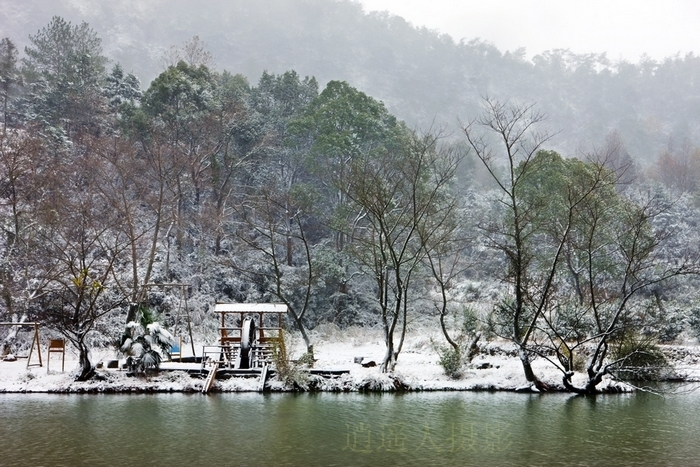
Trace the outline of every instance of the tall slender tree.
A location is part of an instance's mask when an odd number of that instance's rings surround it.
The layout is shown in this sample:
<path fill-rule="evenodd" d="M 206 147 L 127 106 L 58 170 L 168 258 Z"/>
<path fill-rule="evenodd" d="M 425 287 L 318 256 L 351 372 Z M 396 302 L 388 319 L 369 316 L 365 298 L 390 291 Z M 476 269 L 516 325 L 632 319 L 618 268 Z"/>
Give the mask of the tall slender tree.
<path fill-rule="evenodd" d="M 3 131 L 7 130 L 9 118 L 8 111 L 10 101 L 13 92 L 20 82 L 20 74 L 17 66 L 18 60 L 18 52 L 14 43 L 8 38 L 3 38 L 0 42 L 0 92 L 2 92 L 3 104 Z"/>
<path fill-rule="evenodd" d="M 483 104 L 482 115 L 470 121 L 463 129 L 468 143 L 493 179 L 501 195 L 499 202 L 503 215 L 496 217 L 482 229 L 492 247 L 503 253 L 507 264 L 507 271 L 504 277 L 511 285 L 514 297 L 503 301 L 500 311 L 509 330 L 509 336 L 517 346 L 526 379 L 541 389 L 547 389 L 546 384 L 541 382 L 532 369 L 529 343 L 553 284 L 552 280 L 558 263 L 561 247 L 556 250 L 541 279 L 537 280 L 533 269 L 534 251 L 533 247 L 537 231 L 534 216 L 538 207 L 528 205 L 522 195 L 523 181 L 535 167 L 532 161 L 539 150 L 551 137 L 549 133 L 539 131 L 538 126 L 546 118 L 531 104 L 507 104 L 492 98 L 485 98 Z"/>
<path fill-rule="evenodd" d="M 347 197 L 364 214 L 361 222 L 347 226 L 347 233 L 352 232 L 353 242 L 349 247 L 360 268 L 373 279 L 376 287 L 376 297 L 385 339 L 385 354 L 381 366 L 382 371 L 389 372 L 394 370 L 406 333 L 409 309 L 417 298 L 412 281 L 427 251 L 434 248 L 433 242 L 440 239 L 438 225 L 449 218 L 452 204 L 449 189 L 460 159 L 459 154 L 443 151 L 438 147 L 439 137 L 433 134 L 420 135 L 415 133 L 405 132 L 392 141 L 387 140 L 381 149 L 360 155 L 350 163 L 350 174 Z M 396 331 L 400 335 L 396 343 Z"/>

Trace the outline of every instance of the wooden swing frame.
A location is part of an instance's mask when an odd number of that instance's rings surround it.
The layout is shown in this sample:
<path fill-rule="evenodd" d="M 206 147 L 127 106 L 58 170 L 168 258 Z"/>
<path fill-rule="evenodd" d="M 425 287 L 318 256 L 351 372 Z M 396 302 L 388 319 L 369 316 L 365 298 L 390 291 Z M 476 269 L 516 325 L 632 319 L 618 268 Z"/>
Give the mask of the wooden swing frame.
<path fill-rule="evenodd" d="M 27 358 L 27 368 L 35 366 L 43 367 L 40 347 L 39 326 L 40 322 L 0 322 L 0 326 L 34 326 L 34 333 L 32 342 L 29 354 Z M 31 363 L 32 356 L 34 349 L 36 347 L 39 360 L 39 363 Z"/>

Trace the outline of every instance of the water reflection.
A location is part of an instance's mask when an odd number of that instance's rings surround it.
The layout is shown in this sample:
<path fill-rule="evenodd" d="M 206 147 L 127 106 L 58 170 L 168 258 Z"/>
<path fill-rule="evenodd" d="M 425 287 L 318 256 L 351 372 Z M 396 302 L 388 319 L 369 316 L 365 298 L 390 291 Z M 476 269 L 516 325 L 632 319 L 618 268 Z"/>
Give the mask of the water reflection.
<path fill-rule="evenodd" d="M 696 393 L 666 398 L 643 394 L 588 398 L 554 394 L 545 396 L 503 393 L 420 393 L 399 395 L 323 394 L 282 395 L 234 394 L 204 396 L 197 394 L 127 395 L 0 395 L 0 465 L 213 465 L 383 465 L 519 465 L 684 465 L 700 463 L 700 418 L 700 395 Z"/>

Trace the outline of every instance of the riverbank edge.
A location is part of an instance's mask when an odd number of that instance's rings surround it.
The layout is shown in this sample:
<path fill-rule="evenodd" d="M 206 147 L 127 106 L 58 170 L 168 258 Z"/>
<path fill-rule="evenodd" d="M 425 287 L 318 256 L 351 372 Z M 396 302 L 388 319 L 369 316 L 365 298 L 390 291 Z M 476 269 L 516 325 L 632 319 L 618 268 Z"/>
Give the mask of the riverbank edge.
<path fill-rule="evenodd" d="M 524 379 L 518 358 L 500 346 L 478 356 L 464 371 L 461 377 L 456 379 L 447 378 L 437 362 L 431 361 L 423 351 L 405 355 L 407 360 L 415 359 L 411 364 L 405 363 L 393 373 L 381 373 L 377 367 L 367 368 L 357 364 L 350 364 L 346 373 L 330 377 L 307 373 L 303 367 L 296 368 L 293 375 L 288 375 L 286 384 L 277 375 L 267 379 L 263 393 L 321 393 L 389 393 L 461 391 L 490 392 L 541 393 Z M 44 367 L 27 369 L 19 361 L 12 364 L 0 363 L 0 394 L 37 393 L 70 394 L 137 394 L 160 393 L 201 393 L 205 380 L 202 374 L 190 374 L 184 371 L 172 371 L 162 370 L 156 374 L 145 376 L 130 375 L 126 371 L 99 369 L 95 378 L 82 382 L 74 381 L 74 371 L 62 372 L 44 370 Z M 700 383 L 700 346 L 663 346 L 671 370 L 664 373 L 660 381 L 679 383 Z M 209 393 L 260 392 L 260 378 L 255 376 L 233 376 L 215 380 Z M 567 393 L 560 371 L 541 359 L 535 362 L 537 376 L 550 388 L 550 393 Z M 635 392 L 637 387 L 607 375 L 597 388 L 601 394 Z M 580 386 L 585 382 L 585 374 L 578 373 L 574 377 L 574 383 Z"/>
<path fill-rule="evenodd" d="M 501 385 L 466 379 L 444 381 L 414 381 L 401 375 L 391 374 L 384 374 L 364 378 L 359 381 L 348 375 L 328 378 L 315 375 L 310 375 L 302 381 L 286 385 L 279 380 L 273 379 L 266 384 L 264 390 L 260 392 L 258 378 L 244 377 L 234 377 L 215 381 L 209 394 L 234 393 L 382 393 L 439 392 L 503 392 L 537 394 L 546 394 L 529 384 Z M 24 384 L 20 381 L 13 387 L 0 387 L 0 394 L 130 394 L 201 393 L 204 379 L 173 372 L 165 372 L 152 376 L 128 376 L 124 373 L 108 372 L 100 372 L 95 379 L 82 382 L 65 380 L 61 383 L 35 386 L 28 381 Z M 631 384 L 608 377 L 600 384 L 599 394 L 634 393 L 638 389 Z M 565 387 L 550 380 L 546 382 L 551 389 L 545 393 L 568 393 Z M 700 382 L 697 378 L 683 378 L 677 377 L 667 381 L 678 383 L 689 383 Z"/>

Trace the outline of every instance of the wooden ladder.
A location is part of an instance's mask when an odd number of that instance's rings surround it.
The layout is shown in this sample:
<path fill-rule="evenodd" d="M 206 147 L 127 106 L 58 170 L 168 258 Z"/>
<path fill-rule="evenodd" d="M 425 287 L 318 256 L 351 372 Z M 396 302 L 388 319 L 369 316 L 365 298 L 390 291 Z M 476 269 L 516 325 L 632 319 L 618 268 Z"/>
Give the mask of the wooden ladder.
<path fill-rule="evenodd" d="M 268 375 L 268 365 L 269 364 L 265 363 L 262 368 L 258 387 L 258 392 L 263 392 L 265 387 L 266 380 Z"/>
<path fill-rule="evenodd" d="M 215 362 L 211 362 L 211 366 L 209 372 L 205 381 L 202 388 L 202 393 L 204 394 L 208 393 L 212 386 L 218 370 L 218 364 Z"/>

